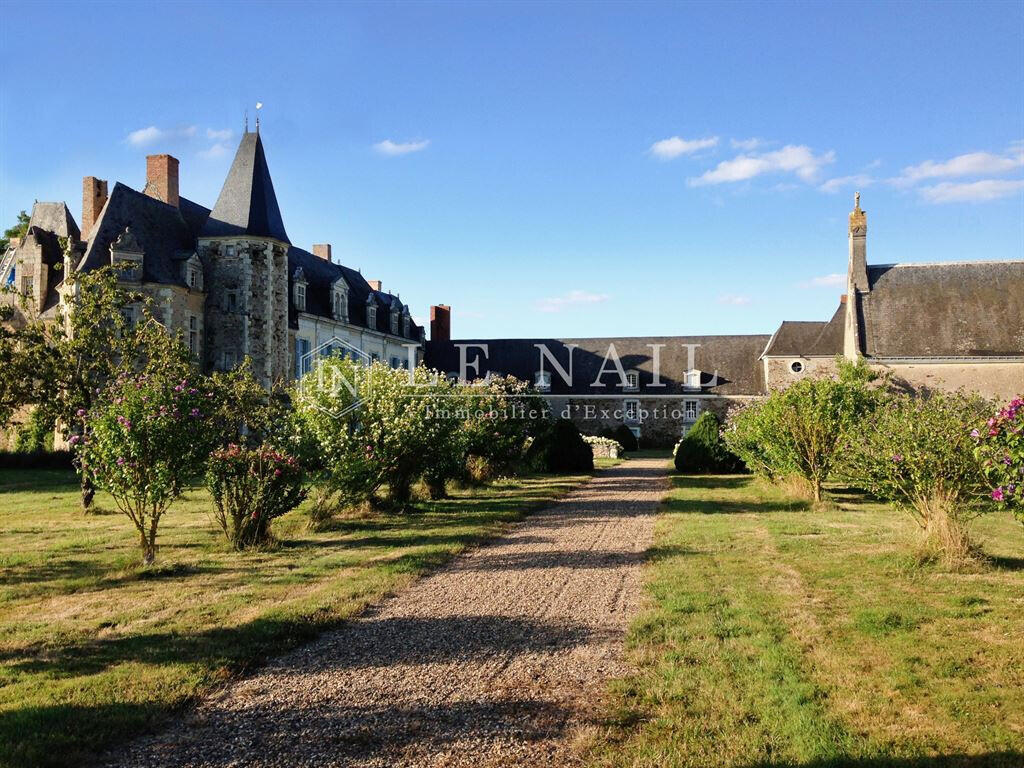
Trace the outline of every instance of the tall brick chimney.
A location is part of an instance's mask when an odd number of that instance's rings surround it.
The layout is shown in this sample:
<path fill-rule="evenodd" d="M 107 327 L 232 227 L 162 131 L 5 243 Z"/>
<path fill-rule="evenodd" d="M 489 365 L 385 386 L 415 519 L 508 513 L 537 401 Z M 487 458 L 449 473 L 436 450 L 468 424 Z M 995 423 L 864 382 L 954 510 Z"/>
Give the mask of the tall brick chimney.
<path fill-rule="evenodd" d="M 436 305 L 430 307 L 430 341 L 444 341 L 446 342 L 451 340 L 450 320 L 451 310 L 449 305 Z"/>
<path fill-rule="evenodd" d="M 83 241 L 88 239 L 90 233 L 105 206 L 108 196 L 108 182 L 91 176 L 85 176 L 83 180 L 83 195 L 81 229 L 81 237 Z"/>
<path fill-rule="evenodd" d="M 329 244 L 314 244 L 312 247 L 314 255 L 328 262 L 332 262 L 332 246 Z"/>
<path fill-rule="evenodd" d="M 378 291 L 382 291 L 382 281 L 378 280 L 368 280 L 367 282 L 372 290 Z"/>
<path fill-rule="evenodd" d="M 172 156 L 165 154 L 147 156 L 147 176 L 145 194 L 175 207 L 179 207 L 179 161 Z"/>

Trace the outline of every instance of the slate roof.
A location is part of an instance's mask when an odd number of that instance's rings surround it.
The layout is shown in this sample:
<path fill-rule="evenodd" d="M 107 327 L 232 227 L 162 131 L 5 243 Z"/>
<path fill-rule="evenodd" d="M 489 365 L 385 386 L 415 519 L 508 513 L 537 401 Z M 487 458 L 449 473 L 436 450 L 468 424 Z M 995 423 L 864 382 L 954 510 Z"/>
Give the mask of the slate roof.
<path fill-rule="evenodd" d="M 206 208 L 184 198 L 180 199 L 180 209 L 130 188 L 118 182 L 114 187 L 94 228 L 79 269 L 90 270 L 110 264 L 110 246 L 129 226 L 144 251 L 143 280 L 147 282 L 184 285 L 180 269 L 181 257 L 195 252 L 198 231 L 209 212 Z"/>
<path fill-rule="evenodd" d="M 218 199 L 201 233 L 205 237 L 234 236 L 246 234 L 256 237 L 269 237 L 290 244 L 285 230 L 259 133 L 246 132 L 243 136 Z"/>
<path fill-rule="evenodd" d="M 1024 356 L 1024 261 L 990 261 L 929 264 L 868 265 L 870 291 L 858 297 L 858 318 L 865 355 L 875 358 Z"/>
<path fill-rule="evenodd" d="M 612 360 L 600 380 L 604 387 L 593 387 L 612 343 L 625 369 L 639 371 L 640 395 L 682 394 L 689 360 L 686 344 L 695 344 L 693 367 L 702 371 L 702 388 L 704 393 L 727 395 L 758 395 L 764 393 L 763 367 L 758 359 L 770 339 L 769 335 L 732 335 L 727 336 L 692 336 L 546 339 L 487 339 L 426 342 L 425 362 L 427 366 L 448 373 L 459 372 L 459 344 L 487 345 L 488 356 L 485 360 L 478 349 L 467 349 L 467 359 L 471 362 L 480 357 L 479 376 L 484 376 L 489 372 L 512 375 L 532 383 L 539 368 L 539 350 L 533 345 L 544 344 L 567 371 L 571 352 L 573 369 L 572 386 L 567 386 L 550 364 L 545 363 L 545 371 L 552 371 L 550 395 L 606 395 L 610 397 L 627 397 L 638 393 L 623 389 Z M 653 379 L 652 345 L 664 344 L 660 351 L 660 379 L 665 387 L 652 387 Z M 712 387 L 712 376 L 716 371 L 718 379 Z"/>
<path fill-rule="evenodd" d="M 290 246 L 288 251 L 289 275 L 293 275 L 300 267 L 307 283 L 306 294 L 306 313 L 331 318 L 331 294 L 334 283 L 341 277 L 348 286 L 348 306 L 349 322 L 355 326 L 367 327 L 367 300 L 370 296 L 378 308 L 374 330 L 391 334 L 389 309 L 392 301 L 401 302 L 397 297 L 373 290 L 359 272 L 348 267 L 328 261 L 296 246 Z M 410 339 L 417 341 L 421 338 L 421 327 L 410 321 Z M 290 308 L 290 324 L 292 328 L 298 328 L 298 313 L 292 304 Z"/>
<path fill-rule="evenodd" d="M 845 324 L 845 304 L 840 304 L 830 321 L 784 321 L 773 335 L 763 354 L 767 357 L 833 357 L 843 352 Z"/>
<path fill-rule="evenodd" d="M 34 227 L 52 233 L 60 237 L 69 237 L 76 241 L 80 239 L 80 230 L 72 215 L 64 202 L 36 202 L 33 207 L 28 229 Z"/>

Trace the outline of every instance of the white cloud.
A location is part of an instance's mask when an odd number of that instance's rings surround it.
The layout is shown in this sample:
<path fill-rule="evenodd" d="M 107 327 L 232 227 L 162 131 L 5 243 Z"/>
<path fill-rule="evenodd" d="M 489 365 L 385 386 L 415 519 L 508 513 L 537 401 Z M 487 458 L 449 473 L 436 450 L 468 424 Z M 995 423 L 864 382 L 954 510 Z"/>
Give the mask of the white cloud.
<path fill-rule="evenodd" d="M 855 174 L 847 176 L 833 178 L 826 181 L 818 187 L 820 190 L 827 193 L 833 193 L 837 192 L 844 187 L 856 187 L 860 188 L 869 186 L 875 181 L 872 177 L 865 174 Z"/>
<path fill-rule="evenodd" d="M 127 142 L 135 146 L 145 146 L 153 143 L 159 140 L 165 136 L 165 132 L 155 126 L 152 125 L 145 128 L 130 132 L 127 137 Z"/>
<path fill-rule="evenodd" d="M 572 290 L 563 296 L 540 299 L 536 303 L 536 307 L 539 311 L 549 313 L 560 312 L 567 308 L 574 306 L 595 304 L 605 302 L 609 297 L 605 294 L 596 294 L 581 290 Z"/>
<path fill-rule="evenodd" d="M 695 178 L 691 178 L 688 182 L 691 187 L 734 182 L 746 180 L 768 173 L 792 173 L 805 182 L 813 182 L 822 167 L 834 161 L 836 154 L 832 151 L 816 154 L 806 145 L 788 145 L 779 150 L 757 154 L 751 153 L 740 155 L 730 160 L 723 161 L 714 168 Z"/>
<path fill-rule="evenodd" d="M 373 145 L 374 150 L 381 154 L 388 156 L 399 156 L 423 150 L 429 145 L 430 140 L 423 140 L 401 143 L 397 143 L 387 139 Z"/>
<path fill-rule="evenodd" d="M 799 287 L 804 288 L 831 287 L 845 286 L 847 282 L 847 275 L 842 273 L 831 273 L 831 274 L 815 277 L 803 282 L 799 283 Z"/>
<path fill-rule="evenodd" d="M 199 156 L 205 159 L 216 159 L 227 155 L 230 151 L 230 146 L 224 142 L 217 142 L 208 148 L 197 153 Z"/>
<path fill-rule="evenodd" d="M 763 139 L 752 137 L 753 138 L 739 140 L 737 139 L 731 139 L 730 144 L 734 149 L 738 149 L 749 152 L 758 149 L 766 143 Z"/>
<path fill-rule="evenodd" d="M 691 154 L 700 150 L 715 147 L 719 142 L 718 136 L 689 140 L 676 136 L 654 142 L 647 152 L 661 160 L 670 160 L 685 154 Z"/>
<path fill-rule="evenodd" d="M 189 138 L 194 137 L 198 131 L 198 127 L 194 125 L 190 125 L 182 128 L 178 131 L 179 135 Z"/>
<path fill-rule="evenodd" d="M 900 176 L 893 182 L 897 184 L 908 185 L 925 179 L 948 178 L 999 174 L 1009 172 L 1024 166 L 1024 147 L 1019 142 L 1014 144 L 1003 154 L 996 154 L 988 152 L 975 152 L 963 154 L 944 161 L 928 160 L 918 165 L 905 167 Z"/>
<path fill-rule="evenodd" d="M 751 297 L 745 295 L 727 294 L 723 294 L 718 297 L 718 303 L 734 306 L 743 306 L 751 303 Z"/>
<path fill-rule="evenodd" d="M 218 142 L 230 139 L 233 135 L 233 130 L 229 129 L 216 130 L 216 129 L 207 128 L 206 133 L 207 138 Z"/>
<path fill-rule="evenodd" d="M 923 199 L 932 203 L 971 202 L 983 202 L 1011 196 L 1024 190 L 1024 180 L 1009 180 L 988 179 L 965 183 L 943 182 L 933 186 L 921 187 L 920 192 Z"/>

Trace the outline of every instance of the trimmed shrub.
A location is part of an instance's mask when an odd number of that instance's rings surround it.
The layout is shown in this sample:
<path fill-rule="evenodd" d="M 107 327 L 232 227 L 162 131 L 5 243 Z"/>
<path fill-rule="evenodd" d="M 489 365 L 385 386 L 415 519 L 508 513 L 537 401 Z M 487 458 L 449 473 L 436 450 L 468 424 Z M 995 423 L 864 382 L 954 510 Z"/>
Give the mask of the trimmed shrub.
<path fill-rule="evenodd" d="M 302 487 L 303 474 L 298 462 L 292 457 L 265 446 L 252 449 L 233 444 L 210 454 L 207 464 L 206 483 L 213 499 L 215 510 L 214 516 L 229 542 L 238 550 L 264 545 L 270 541 L 269 523 L 297 506 L 306 495 Z"/>
<path fill-rule="evenodd" d="M 616 441 L 622 445 L 625 452 L 632 452 L 639 449 L 639 443 L 638 439 L 626 424 L 618 424 L 607 436 Z"/>
<path fill-rule="evenodd" d="M 526 459 L 527 465 L 534 471 L 544 473 L 568 473 L 592 471 L 594 467 L 592 449 L 583 439 L 575 425 L 570 420 L 560 419 L 553 423 L 548 430 L 535 438 L 527 452 Z"/>
<path fill-rule="evenodd" d="M 674 453 L 674 463 L 677 472 L 692 474 L 727 473 L 737 471 L 740 463 L 736 456 L 729 451 L 722 440 L 719 418 L 712 411 L 704 411 L 684 437 L 677 443 Z"/>

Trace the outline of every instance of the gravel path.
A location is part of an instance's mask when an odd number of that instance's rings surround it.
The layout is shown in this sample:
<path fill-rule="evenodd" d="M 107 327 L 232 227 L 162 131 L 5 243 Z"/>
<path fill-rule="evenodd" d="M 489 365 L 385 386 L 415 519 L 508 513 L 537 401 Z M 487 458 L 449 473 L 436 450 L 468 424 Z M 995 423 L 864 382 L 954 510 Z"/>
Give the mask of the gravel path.
<path fill-rule="evenodd" d="M 361 617 L 274 662 L 211 699 L 167 731 L 139 740 L 118 752 L 118 766 L 414 766 L 565 765 L 573 763 L 569 740 L 574 728 L 583 725 L 607 678 L 625 672 L 621 654 L 624 631 L 641 595 L 641 560 L 651 541 L 654 512 L 667 487 L 665 460 L 633 459 L 604 472 L 551 507 L 528 518 L 495 542 L 467 553 Z"/>

